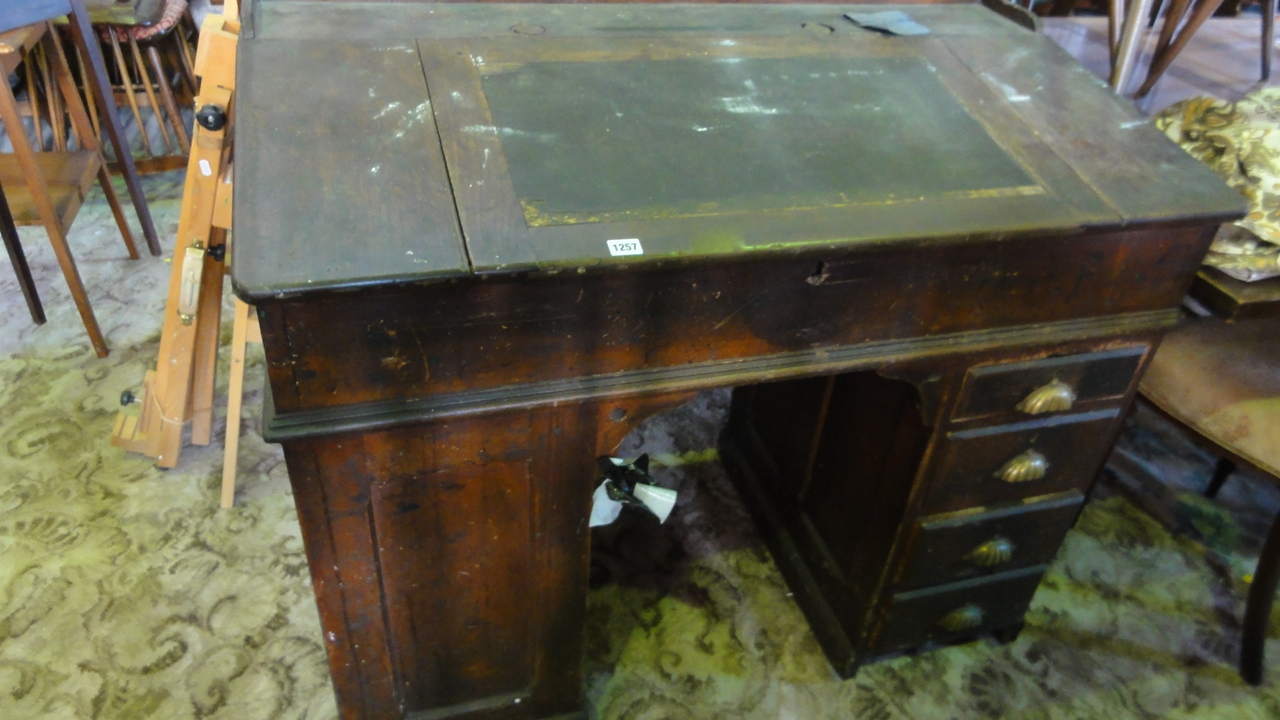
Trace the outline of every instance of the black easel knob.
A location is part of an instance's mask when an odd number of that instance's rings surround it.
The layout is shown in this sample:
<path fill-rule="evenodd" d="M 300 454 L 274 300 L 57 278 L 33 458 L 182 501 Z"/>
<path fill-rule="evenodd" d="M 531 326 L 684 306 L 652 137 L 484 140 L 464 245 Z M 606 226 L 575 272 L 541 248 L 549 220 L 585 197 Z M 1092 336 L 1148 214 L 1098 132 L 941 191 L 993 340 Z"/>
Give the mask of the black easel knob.
<path fill-rule="evenodd" d="M 225 111 L 220 107 L 216 105 L 209 104 L 202 107 L 196 113 L 195 118 L 201 127 L 211 131 L 216 131 L 220 130 L 225 126 L 227 119 Z"/>

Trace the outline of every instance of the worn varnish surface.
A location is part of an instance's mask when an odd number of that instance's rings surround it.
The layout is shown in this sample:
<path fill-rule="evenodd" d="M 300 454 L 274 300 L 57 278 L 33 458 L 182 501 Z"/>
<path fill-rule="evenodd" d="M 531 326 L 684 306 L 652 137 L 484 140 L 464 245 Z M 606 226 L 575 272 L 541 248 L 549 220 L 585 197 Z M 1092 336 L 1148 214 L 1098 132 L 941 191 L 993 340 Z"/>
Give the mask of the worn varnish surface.
<path fill-rule="evenodd" d="M 678 15 L 647 9 L 589 6 L 363 4 L 256 3 L 251 38 L 241 61 L 241 104 L 280 109 L 243 118 L 239 144 L 260 158 L 237 171 L 262 193 L 244 194 L 239 213 L 237 288 L 254 298 L 336 287 L 400 284 L 462 274 L 586 268 L 827 248 L 837 251 L 909 237 L 942 240 L 1236 213 L 1242 202 L 1202 167 L 1112 97 L 1051 42 L 977 6 L 911 9 L 933 34 L 917 38 L 887 37 L 858 28 L 833 9 L 819 7 L 681 8 Z M 643 256 L 612 256 L 607 240 L 638 238 Z M 316 106 L 273 102 L 299 87 L 313 87 Z M 1128 147 L 1124 162 L 1116 162 L 1115 147 Z"/>
<path fill-rule="evenodd" d="M 233 257 L 236 286 L 258 294 L 411 280 L 449 278 L 470 274 L 415 44 L 411 41 L 331 45 L 303 41 L 245 42 L 240 47 L 238 97 L 241 107 L 270 107 L 273 111 L 237 113 L 237 177 L 248 180 L 253 192 L 236 191 L 236 251 Z M 307 102 L 291 99 L 300 87 L 306 87 Z"/>
<path fill-rule="evenodd" d="M 239 82 L 235 290 L 258 308 L 272 391 L 265 433 L 284 443 L 343 718 L 554 718 L 580 714 L 582 641 L 590 534 L 586 529 L 596 456 L 611 452 L 635 424 L 707 387 L 737 387 L 721 453 L 833 666 L 845 676 L 878 654 L 990 632 L 1012 638 L 1046 561 L 1073 517 L 1162 331 L 1170 326 L 1218 221 L 1239 215 L 1243 202 L 1041 38 L 978 6 L 910 8 L 934 33 L 922 39 L 882 38 L 840 19 L 849 6 L 695 6 L 263 2 L 246 22 Z M 1051 380 L 1074 385 L 1075 404 L 1033 417 L 1016 408 L 1024 394 Z M 1018 546 L 1009 564 L 976 570 L 957 548 L 1003 533 Z M 1049 458 L 1045 477 L 1012 484 L 992 475 L 1029 449 Z M 644 254 L 611 256 L 605 240 L 637 238 Z"/>

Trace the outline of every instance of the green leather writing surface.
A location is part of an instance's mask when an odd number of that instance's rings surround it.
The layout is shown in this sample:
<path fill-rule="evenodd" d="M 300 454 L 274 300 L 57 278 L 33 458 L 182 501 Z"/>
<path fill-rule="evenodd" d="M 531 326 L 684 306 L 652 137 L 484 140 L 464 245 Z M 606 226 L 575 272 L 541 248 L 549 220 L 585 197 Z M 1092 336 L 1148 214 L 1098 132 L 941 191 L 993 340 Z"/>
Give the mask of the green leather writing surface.
<path fill-rule="evenodd" d="M 535 62 L 482 78 L 482 85 L 494 126 L 463 130 L 494 133 L 502 147 L 527 225 L 541 226 L 714 215 L 774 209 L 836 207 L 934 197 L 1045 192 L 963 107 L 937 78 L 937 69 L 917 57 L 830 58 L 721 58 L 602 62 Z"/>

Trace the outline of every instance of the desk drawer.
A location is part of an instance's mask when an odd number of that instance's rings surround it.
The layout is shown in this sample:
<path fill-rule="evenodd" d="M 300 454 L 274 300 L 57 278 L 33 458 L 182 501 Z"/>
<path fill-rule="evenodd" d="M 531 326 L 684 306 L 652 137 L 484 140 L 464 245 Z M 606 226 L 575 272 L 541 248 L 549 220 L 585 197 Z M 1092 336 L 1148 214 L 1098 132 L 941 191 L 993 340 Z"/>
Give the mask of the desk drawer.
<path fill-rule="evenodd" d="M 965 581 L 928 589 L 896 594 L 893 598 L 888 614 L 875 641 L 874 650 L 879 653 L 920 646 L 931 641 L 950 639 L 1011 626 L 1021 622 L 1046 567 L 1037 566 L 991 577 Z"/>
<path fill-rule="evenodd" d="M 950 511 L 979 506 L 992 506 L 1032 497 L 1087 487 L 1109 448 L 1107 442 L 1119 414 L 1118 408 L 1073 415 L 1061 415 L 1029 422 L 947 433 L 924 508 L 928 512 Z"/>
<path fill-rule="evenodd" d="M 1102 352 L 971 368 L 966 376 L 959 400 L 952 416 L 954 420 L 960 420 L 1003 415 L 1011 420 L 1070 410 L 1073 406 L 1124 397 L 1147 349 L 1146 344 Z"/>
<path fill-rule="evenodd" d="M 1064 535 L 1073 523 L 1084 498 L 1077 490 L 1056 495 L 1036 498 L 989 512 L 964 511 L 928 517 L 919 522 L 915 542 L 898 585 L 906 590 L 998 573 L 1048 563 L 1054 556 Z"/>

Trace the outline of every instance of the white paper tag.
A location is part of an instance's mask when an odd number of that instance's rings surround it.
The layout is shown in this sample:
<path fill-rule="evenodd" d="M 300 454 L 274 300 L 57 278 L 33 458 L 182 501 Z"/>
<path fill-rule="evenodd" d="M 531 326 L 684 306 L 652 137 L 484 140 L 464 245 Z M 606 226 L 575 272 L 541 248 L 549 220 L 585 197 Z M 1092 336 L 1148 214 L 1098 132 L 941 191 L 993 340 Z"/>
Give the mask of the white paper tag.
<path fill-rule="evenodd" d="M 212 171 L 211 166 L 207 159 L 200 159 L 198 164 L 202 175 L 207 177 L 212 175 Z"/>
<path fill-rule="evenodd" d="M 595 491 L 592 498 L 592 506 L 589 523 L 589 527 L 596 527 L 610 524 L 616 520 L 620 513 L 623 506 L 622 503 L 610 499 L 606 488 L 606 483 L 602 482 Z"/>
<path fill-rule="evenodd" d="M 637 237 L 632 239 L 622 239 L 608 240 L 607 245 L 611 256 L 624 256 L 643 255 L 643 250 L 641 244 Z"/>

